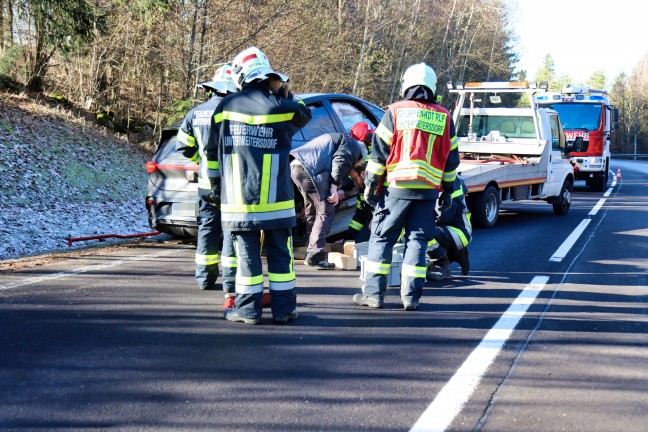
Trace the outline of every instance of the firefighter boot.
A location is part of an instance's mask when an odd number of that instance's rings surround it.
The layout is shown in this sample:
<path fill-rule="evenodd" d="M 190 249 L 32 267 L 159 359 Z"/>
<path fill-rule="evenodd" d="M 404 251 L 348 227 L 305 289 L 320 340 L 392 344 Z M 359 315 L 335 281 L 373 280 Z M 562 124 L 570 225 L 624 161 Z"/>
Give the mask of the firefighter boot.
<path fill-rule="evenodd" d="M 464 276 L 469 274 L 470 263 L 469 260 L 468 252 L 467 248 L 463 248 L 463 249 L 459 251 L 459 258 L 457 262 L 460 264 L 461 268 L 461 272 Z"/>
<path fill-rule="evenodd" d="M 428 265 L 428 269 L 426 275 L 426 279 L 429 281 L 438 281 L 442 280 L 451 276 L 450 262 L 447 256 L 441 258 Z"/>

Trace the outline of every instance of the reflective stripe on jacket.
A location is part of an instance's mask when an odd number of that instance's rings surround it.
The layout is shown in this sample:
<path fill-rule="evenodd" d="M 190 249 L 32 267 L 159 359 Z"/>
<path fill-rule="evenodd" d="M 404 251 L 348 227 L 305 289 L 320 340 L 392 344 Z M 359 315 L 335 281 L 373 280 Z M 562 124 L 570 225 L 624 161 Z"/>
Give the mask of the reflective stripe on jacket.
<path fill-rule="evenodd" d="M 211 118 L 216 108 L 223 99 L 221 96 L 214 96 L 207 101 L 195 107 L 187 113 L 178 131 L 177 137 L 176 150 L 199 165 L 198 182 L 198 187 L 202 189 L 210 190 L 210 186 L 209 177 L 215 177 L 219 176 L 219 165 L 217 159 L 209 162 L 205 155 L 205 144 L 209 137 L 211 126 Z"/>
<path fill-rule="evenodd" d="M 221 178 L 221 216 L 223 229 L 231 231 L 239 231 L 292 228 L 296 222 L 294 203 L 294 192 L 288 157 L 291 148 L 292 136 L 311 119 L 310 109 L 300 100 L 290 95 L 290 100 L 270 94 L 264 83 L 253 83 L 247 85 L 240 91 L 225 98 L 215 111 L 212 120 L 212 132 L 205 151 L 208 161 L 220 160 Z"/>
<path fill-rule="evenodd" d="M 372 143 L 372 151 L 367 168 L 368 173 L 378 176 L 386 173 L 386 183 L 389 193 L 394 193 L 403 198 L 436 199 L 436 190 L 452 189 L 459 163 L 459 156 L 454 124 L 448 111 L 436 104 L 417 100 L 403 100 L 388 106 L 384 116 L 374 135 Z"/>

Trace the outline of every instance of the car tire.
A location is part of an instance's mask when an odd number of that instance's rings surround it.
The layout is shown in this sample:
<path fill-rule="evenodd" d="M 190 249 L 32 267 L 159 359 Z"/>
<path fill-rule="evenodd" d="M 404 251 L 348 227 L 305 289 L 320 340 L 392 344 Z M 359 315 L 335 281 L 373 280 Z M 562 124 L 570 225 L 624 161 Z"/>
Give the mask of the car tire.
<path fill-rule="evenodd" d="M 498 191 L 496 187 L 489 185 L 483 192 L 479 193 L 473 198 L 471 208 L 471 217 L 475 226 L 485 228 L 490 228 L 496 225 L 499 213 L 499 202 Z"/>

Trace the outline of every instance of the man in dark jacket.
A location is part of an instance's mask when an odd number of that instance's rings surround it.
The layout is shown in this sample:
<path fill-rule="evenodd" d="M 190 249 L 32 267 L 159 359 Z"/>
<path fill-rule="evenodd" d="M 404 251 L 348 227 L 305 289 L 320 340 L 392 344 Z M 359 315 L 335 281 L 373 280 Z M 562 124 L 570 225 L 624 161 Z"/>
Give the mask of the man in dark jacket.
<path fill-rule="evenodd" d="M 327 236 L 330 230 L 336 206 L 344 195 L 339 189 L 355 164 L 367 155 L 366 148 L 363 144 L 348 136 L 336 133 L 322 135 L 291 151 L 291 178 L 303 196 L 306 219 L 307 233 L 309 241 L 304 264 L 322 269 L 330 269 L 336 267 L 327 261 L 324 249 Z"/>

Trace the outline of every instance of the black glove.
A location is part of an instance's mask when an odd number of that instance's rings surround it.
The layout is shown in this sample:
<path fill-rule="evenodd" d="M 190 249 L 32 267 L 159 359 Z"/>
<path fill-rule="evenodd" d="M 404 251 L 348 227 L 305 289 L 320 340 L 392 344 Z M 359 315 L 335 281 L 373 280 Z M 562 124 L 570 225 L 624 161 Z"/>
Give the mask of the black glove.
<path fill-rule="evenodd" d="M 210 177 L 209 179 L 211 186 L 211 191 L 209 195 L 209 202 L 216 205 L 220 205 L 221 187 L 221 181 L 220 177 Z"/>
<path fill-rule="evenodd" d="M 442 192 L 438 200 L 439 206 L 439 211 L 442 212 L 446 211 L 450 209 L 452 205 L 452 193 L 450 192 L 444 192 L 446 191 Z"/>
<path fill-rule="evenodd" d="M 380 200 L 380 196 L 377 195 L 378 186 L 380 181 L 380 177 L 372 174 L 368 173 L 365 179 L 365 185 L 364 196 L 365 200 L 370 206 L 375 207 Z"/>

